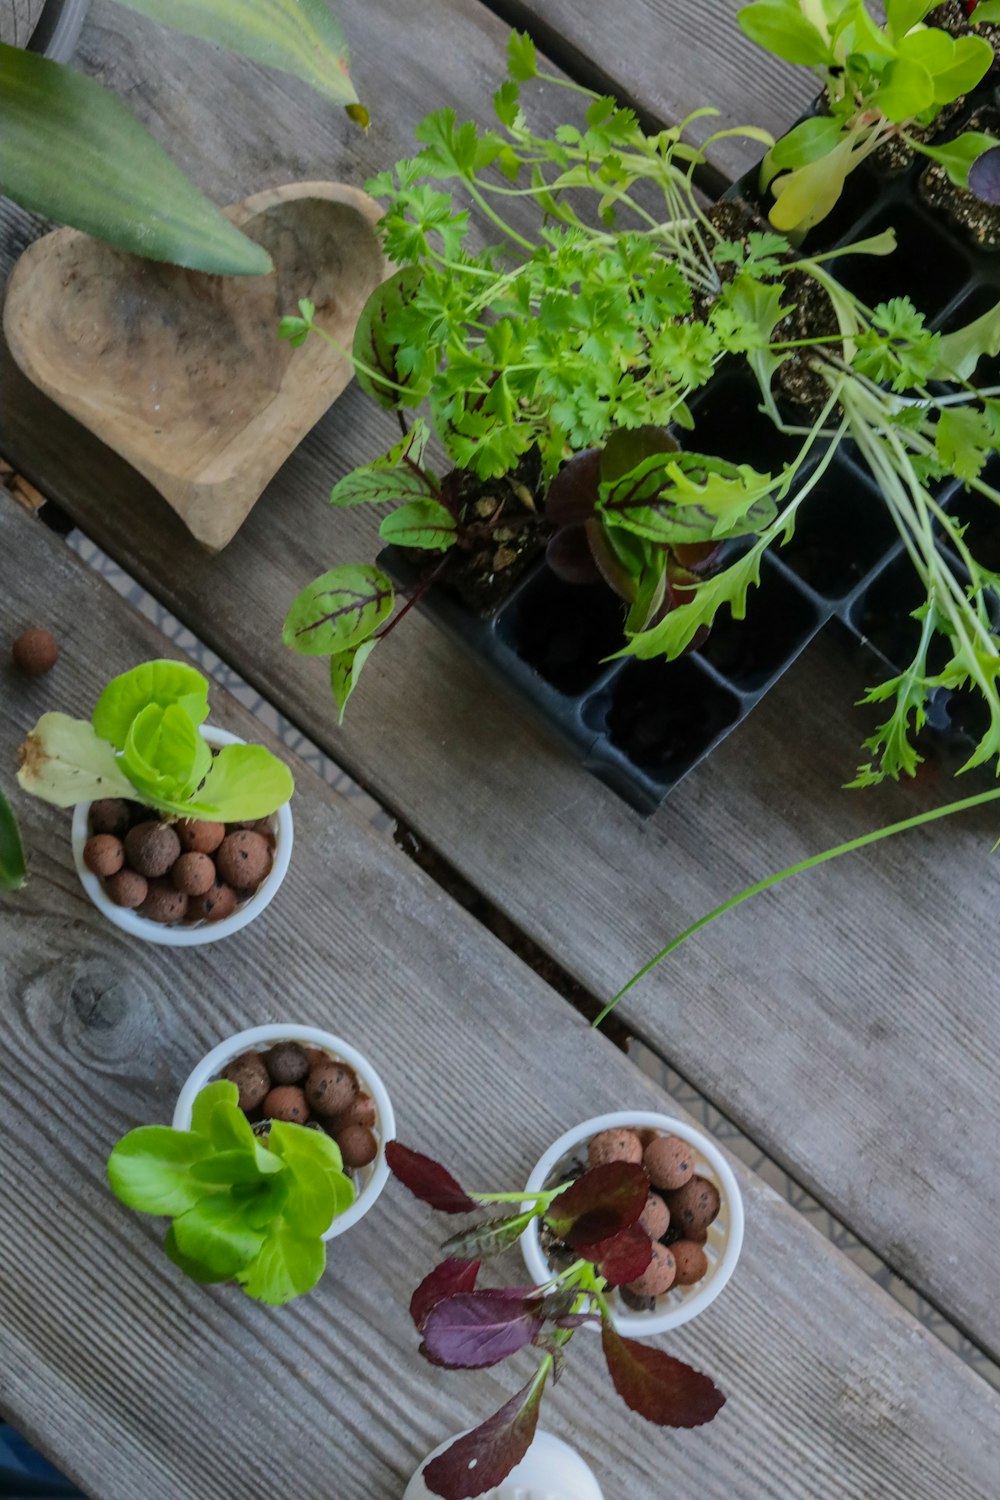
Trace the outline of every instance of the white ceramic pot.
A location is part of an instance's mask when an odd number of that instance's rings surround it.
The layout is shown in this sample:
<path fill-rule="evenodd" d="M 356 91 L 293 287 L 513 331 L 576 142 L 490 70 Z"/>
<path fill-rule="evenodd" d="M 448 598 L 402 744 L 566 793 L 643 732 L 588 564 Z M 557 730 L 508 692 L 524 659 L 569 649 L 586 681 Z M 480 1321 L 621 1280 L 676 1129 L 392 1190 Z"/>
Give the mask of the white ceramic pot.
<path fill-rule="evenodd" d="M 652 1112 L 625 1111 L 598 1116 L 567 1131 L 547 1150 L 529 1176 L 526 1191 L 541 1192 L 562 1163 L 571 1160 L 592 1136 L 610 1128 L 654 1129 L 666 1135 L 675 1135 L 690 1143 L 697 1157 L 696 1174 L 709 1179 L 720 1192 L 720 1212 L 709 1229 L 705 1249 L 709 1265 L 706 1275 L 693 1286 L 675 1287 L 656 1299 L 656 1309 L 646 1312 L 628 1310 L 615 1290 L 607 1294 L 614 1327 L 625 1336 L 648 1337 L 679 1327 L 709 1306 L 717 1298 L 734 1271 L 743 1242 L 744 1216 L 742 1201 L 734 1174 L 715 1142 L 682 1120 Z M 528 1226 L 521 1238 L 522 1257 L 535 1284 L 547 1281 L 553 1273 L 541 1247 L 537 1219 Z"/>
<path fill-rule="evenodd" d="M 286 804 L 274 814 L 276 840 L 271 871 L 256 891 L 227 917 L 215 922 L 183 923 L 168 925 L 153 921 L 134 911 L 118 906 L 108 897 L 101 880 L 88 869 L 83 860 L 83 850 L 88 838 L 90 803 L 82 803 L 75 806 L 72 824 L 72 852 L 78 875 L 88 897 L 107 919 L 121 930 L 142 940 L 165 946 L 186 947 L 216 942 L 239 931 L 260 915 L 273 899 L 287 872 L 292 852 L 293 828 L 290 806 Z M 207 725 L 202 728 L 203 738 L 214 748 L 246 742 L 227 731 Z M 135 801 L 142 801 L 137 791 Z"/>
<path fill-rule="evenodd" d="M 373 1163 L 354 1174 L 357 1193 L 354 1203 L 334 1220 L 322 1238 L 330 1240 L 346 1232 L 372 1208 L 388 1180 L 389 1170 L 385 1155 L 385 1144 L 395 1136 L 394 1113 L 387 1090 L 371 1063 L 353 1047 L 332 1034 L 311 1026 L 275 1023 L 251 1028 L 233 1036 L 212 1049 L 191 1072 L 179 1095 L 172 1122 L 174 1130 L 190 1129 L 194 1099 L 201 1090 L 219 1077 L 224 1067 L 242 1053 L 252 1050 L 264 1052 L 278 1041 L 293 1041 L 329 1052 L 333 1057 L 354 1069 L 364 1089 L 373 1098 L 376 1114 L 375 1133 L 380 1147 Z"/>
<path fill-rule="evenodd" d="M 591 1470 L 575 1450 L 559 1438 L 543 1430 L 538 1430 L 524 1458 L 499 1486 L 485 1493 L 481 1500 L 603 1500 L 602 1492 Z M 429 1455 L 407 1487 L 402 1500 L 434 1500 L 422 1477 L 425 1467 L 455 1440 L 449 1439 Z"/>

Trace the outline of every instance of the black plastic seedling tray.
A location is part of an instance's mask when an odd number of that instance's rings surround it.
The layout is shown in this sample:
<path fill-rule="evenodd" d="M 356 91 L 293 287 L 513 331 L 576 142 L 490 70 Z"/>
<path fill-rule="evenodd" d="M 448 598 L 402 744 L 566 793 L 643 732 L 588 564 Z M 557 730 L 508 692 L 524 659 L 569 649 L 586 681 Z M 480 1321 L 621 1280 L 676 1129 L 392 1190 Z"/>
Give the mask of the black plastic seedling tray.
<path fill-rule="evenodd" d="M 815 636 L 832 619 L 871 651 L 878 681 L 897 674 L 910 661 L 918 629 L 911 615 L 923 593 L 875 483 L 845 443 L 803 506 L 791 541 L 763 558 L 760 586 L 749 593 L 746 620 L 719 618 L 704 645 L 674 661 L 604 660 L 622 645 L 624 608 L 604 584 L 566 585 L 540 559 L 524 574 L 489 619 L 475 616 L 442 586 L 429 592 L 426 607 L 442 627 L 484 659 L 525 698 L 545 724 L 557 730 L 583 765 L 642 814 L 651 814 L 678 783 L 742 721 Z M 906 293 L 936 329 L 961 325 L 1000 300 L 1000 253 L 977 246 L 962 228 L 924 201 L 920 186 L 930 165 L 922 157 L 905 169 L 883 174 L 864 168 L 853 175 L 833 215 L 807 237 L 806 251 L 826 249 L 895 227 L 899 249 L 890 257 L 845 257 L 830 266 L 869 306 Z M 759 410 L 759 391 L 746 371 L 722 369 L 692 403 L 695 425 L 686 446 L 773 472 L 788 455 L 787 441 Z M 1000 567 L 1000 512 L 982 497 L 964 493 L 960 506 L 972 552 L 986 565 Z M 958 133 L 976 113 L 975 127 L 1000 135 L 1000 102 L 995 88 L 980 89 L 946 133 Z M 962 721 L 976 706 L 940 693 L 928 714 L 930 726 L 962 734 L 975 728 Z M 380 560 L 405 585 L 419 581 L 411 556 L 389 547 Z M 758 204 L 756 169 L 730 191 Z M 950 506 L 963 488 L 957 483 L 941 491 L 940 502 Z M 960 562 L 941 548 L 957 575 L 963 576 Z"/>

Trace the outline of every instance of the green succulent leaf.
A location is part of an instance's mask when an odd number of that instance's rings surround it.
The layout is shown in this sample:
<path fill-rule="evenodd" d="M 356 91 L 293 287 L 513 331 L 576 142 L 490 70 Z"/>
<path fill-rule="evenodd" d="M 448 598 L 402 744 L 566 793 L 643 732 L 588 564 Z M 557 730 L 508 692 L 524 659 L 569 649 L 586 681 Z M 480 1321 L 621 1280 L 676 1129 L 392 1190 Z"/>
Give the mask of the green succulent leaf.
<path fill-rule="evenodd" d="M 24 885 L 26 878 L 26 867 L 23 847 L 17 822 L 9 803 L 1 787 L 0 789 L 0 890 L 18 890 Z"/>
<path fill-rule="evenodd" d="M 117 0 L 125 7 L 181 32 L 217 44 L 259 63 L 294 75 L 335 104 L 356 107 L 348 112 L 361 123 L 367 125 L 367 112 L 358 107 L 358 97 L 349 75 L 349 53 L 346 39 L 325 0 Z"/>
<path fill-rule="evenodd" d="M 107 1173 L 112 1190 L 119 1199 L 130 1207 L 146 1213 L 176 1215 L 186 1212 L 199 1202 L 209 1189 L 193 1177 L 191 1168 L 211 1154 L 210 1144 L 204 1137 L 162 1126 L 144 1126 L 132 1130 L 115 1145 L 109 1158 Z"/>
<path fill-rule="evenodd" d="M 29 51 L 0 43 L 0 96 L 3 100 L 3 128 L 0 132 L 0 179 L 5 194 L 34 212 L 80 230 L 134 254 L 212 274 L 257 275 L 273 270 L 267 251 L 241 232 L 202 194 L 116 96 L 93 79 Z"/>
<path fill-rule="evenodd" d="M 331 691 L 338 710 L 338 722 L 342 725 L 347 703 L 357 685 L 362 670 L 369 656 L 378 643 L 376 639 L 370 639 L 331 656 L 330 661 L 330 677 Z"/>
<path fill-rule="evenodd" d="M 248 1296 L 269 1305 L 280 1306 L 311 1290 L 322 1276 L 326 1263 L 326 1247 L 322 1240 L 298 1233 L 283 1223 L 264 1242 L 255 1258 L 238 1272 L 237 1278 Z"/>
<path fill-rule="evenodd" d="M 59 807 L 69 807 L 81 802 L 104 798 L 134 798 L 135 788 L 122 769 L 111 744 L 97 736 L 92 724 L 54 711 L 42 716 L 22 747 L 22 763 L 16 779 L 23 790 Z"/>
<path fill-rule="evenodd" d="M 132 724 L 144 709 L 154 705 L 162 710 L 174 706 L 182 710 L 195 726 L 202 724 L 208 715 L 208 683 L 204 675 L 188 664 L 167 659 L 149 661 L 112 679 L 100 696 L 92 718 L 95 733 L 120 751 L 124 750 Z"/>
<path fill-rule="evenodd" d="M 370 637 L 391 612 L 394 604 L 394 594 L 391 582 L 379 569 L 370 565 L 346 565 L 324 573 L 305 589 L 293 603 L 283 627 L 283 642 L 294 650 L 307 655 L 331 655 L 346 651 Z"/>

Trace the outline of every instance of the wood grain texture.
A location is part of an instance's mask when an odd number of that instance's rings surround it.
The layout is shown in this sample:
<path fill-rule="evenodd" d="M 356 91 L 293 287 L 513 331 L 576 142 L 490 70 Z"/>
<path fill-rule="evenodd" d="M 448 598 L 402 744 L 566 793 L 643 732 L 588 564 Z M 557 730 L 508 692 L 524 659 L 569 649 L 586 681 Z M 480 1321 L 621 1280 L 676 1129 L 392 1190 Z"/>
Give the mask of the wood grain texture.
<path fill-rule="evenodd" d="M 449 1161 L 474 1186 L 520 1181 L 553 1135 L 587 1114 L 621 1106 L 673 1109 L 663 1093 L 411 865 L 351 819 L 311 773 L 297 766 L 295 856 L 286 882 L 263 919 L 219 946 L 178 952 L 135 943 L 105 924 L 86 900 L 71 867 L 67 815 L 13 791 L 29 854 L 30 882 L 23 894 L 0 899 L 0 1121 L 5 1143 L 0 1225 L 0 1405 L 99 1500 L 217 1500 L 225 1494 L 294 1494 L 298 1500 L 391 1500 L 421 1456 L 446 1433 L 483 1416 L 525 1377 L 524 1367 L 459 1377 L 421 1363 L 404 1308 L 410 1288 L 433 1261 L 442 1229 L 392 1183 L 370 1216 L 335 1245 L 321 1288 L 281 1313 L 253 1305 L 233 1288 L 198 1288 L 181 1280 L 160 1254 L 162 1226 L 113 1202 L 102 1177 L 108 1147 L 131 1124 L 169 1118 L 179 1083 L 214 1041 L 246 1025 L 284 1017 L 321 1024 L 356 1043 L 380 1069 L 395 1103 L 401 1136 Z M 745 1169 L 737 1168 L 748 1208 L 748 1239 L 734 1280 L 713 1307 L 666 1346 L 702 1366 L 729 1392 L 729 1405 L 711 1429 L 663 1434 L 610 1403 L 595 1341 L 583 1337 L 545 1420 L 581 1448 L 613 1500 L 661 1500 L 666 1491 L 717 1500 L 988 1500 L 1000 1427 L 1000 1403 L 990 1389 Z M 50 706 L 87 714 L 107 676 L 168 648 L 165 641 L 43 528 L 7 501 L 0 504 L 0 639 L 8 640 L 29 620 L 44 619 L 64 644 L 53 675 L 29 682 L 0 666 L 0 765 L 10 766 L 26 729 Z M 259 737 L 259 725 L 215 691 L 212 718 L 239 733 Z"/>
<path fill-rule="evenodd" d="M 575 766 L 478 667 L 449 645 L 417 611 L 372 660 L 340 732 L 321 666 L 282 649 L 279 627 L 292 596 L 325 566 L 374 556 L 376 521 L 359 508 L 329 513 L 322 502 L 334 479 L 392 445 L 395 425 L 352 388 L 288 461 L 233 544 L 216 560 L 202 557 L 147 484 L 33 391 L 7 360 L 0 370 L 0 447 L 199 634 L 411 824 L 596 994 L 609 995 L 663 942 L 717 902 L 768 871 L 913 811 L 948 788 L 843 793 L 864 728 L 854 704 L 870 670 L 826 638 L 815 644 L 745 725 L 645 824 Z M 939 826 L 816 872 L 724 920 L 633 993 L 622 1014 L 903 1274 L 994 1351 L 1000 1350 L 1000 1311 L 992 1294 L 1000 1211 L 995 1187 L 995 1101 L 1000 1095 L 1000 1001 L 989 818 Z M 500 66 L 504 29 L 471 0 L 434 0 L 415 18 L 405 0 L 372 7 L 344 0 L 362 94 L 387 102 L 367 139 L 318 111 L 303 89 L 225 58 L 165 33 L 150 37 L 132 18 L 101 5 L 83 41 L 88 66 L 108 71 L 216 195 L 232 198 L 268 179 L 325 172 L 357 182 L 406 148 L 408 130 L 428 105 L 447 96 L 460 115 L 479 113 Z M 5 268 L 38 223 L 0 202 Z"/>
<path fill-rule="evenodd" d="M 45 0 L 0 0 L 0 41 L 14 46 L 25 47 L 30 39 L 45 4 Z"/>
<path fill-rule="evenodd" d="M 253 195 L 227 210 L 229 218 L 271 253 L 275 275 L 220 278 L 140 259 L 70 229 L 56 230 L 25 250 L 8 282 L 2 314 L 8 347 L 29 379 L 147 477 L 204 546 L 216 551 L 230 540 L 277 469 L 354 376 L 348 355 L 361 308 L 389 269 L 374 227 L 383 210 L 355 187 L 332 183 L 294 183 Z M 276 338 L 280 317 L 304 296 L 314 302 L 316 323 L 336 344 L 312 337 L 301 354 Z"/>

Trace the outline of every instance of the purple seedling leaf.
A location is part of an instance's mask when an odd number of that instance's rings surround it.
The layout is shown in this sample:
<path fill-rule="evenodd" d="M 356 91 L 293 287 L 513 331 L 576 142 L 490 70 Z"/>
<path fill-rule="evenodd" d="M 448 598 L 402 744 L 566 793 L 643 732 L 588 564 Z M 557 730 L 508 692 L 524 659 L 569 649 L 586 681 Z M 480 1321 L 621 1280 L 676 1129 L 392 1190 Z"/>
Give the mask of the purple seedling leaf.
<path fill-rule="evenodd" d="M 985 151 L 972 162 L 968 174 L 968 186 L 971 192 L 982 201 L 994 205 L 1000 204 L 1000 145 Z"/>
<path fill-rule="evenodd" d="M 652 1239 L 637 1223 L 604 1241 L 581 1249 L 580 1254 L 594 1263 L 597 1270 L 610 1287 L 629 1283 L 639 1278 L 648 1267 L 653 1255 Z"/>
<path fill-rule="evenodd" d="M 660 1350 L 621 1336 L 613 1327 L 609 1318 L 605 1317 L 602 1324 L 602 1341 L 609 1372 L 616 1390 L 628 1407 L 655 1424 L 672 1427 L 695 1427 L 712 1420 L 725 1402 L 725 1397 L 708 1377 Z"/>
<path fill-rule="evenodd" d="M 648 1196 L 649 1180 L 639 1163 L 613 1162 L 592 1169 L 581 1176 L 551 1203 L 544 1216 L 554 1233 L 572 1248 L 582 1252 L 585 1248 L 609 1239 L 635 1223 L 644 1208 Z"/>
<path fill-rule="evenodd" d="M 445 1168 L 430 1158 L 405 1147 L 395 1139 L 385 1145 L 385 1158 L 394 1176 L 419 1199 L 439 1211 L 452 1214 L 476 1211 L 480 1207 L 460 1186 Z"/>
<path fill-rule="evenodd" d="M 540 1403 L 549 1366 L 545 1363 L 526 1386 L 481 1426 L 452 1443 L 448 1449 L 428 1464 L 423 1473 L 424 1483 L 430 1492 L 447 1500 L 471 1500 L 498 1487 L 511 1471 L 524 1457 L 535 1435 Z"/>
<path fill-rule="evenodd" d="M 453 1368 L 479 1368 L 495 1365 L 531 1342 L 542 1326 L 539 1299 L 504 1291 L 483 1290 L 456 1294 L 439 1301 L 431 1308 L 423 1326 L 424 1348 L 431 1361 Z"/>
<path fill-rule="evenodd" d="M 461 1292 L 470 1292 L 474 1289 L 481 1262 L 453 1258 L 446 1260 L 429 1273 L 415 1290 L 410 1302 L 410 1314 L 418 1331 L 422 1331 L 426 1318 L 434 1306 L 443 1299 Z"/>
<path fill-rule="evenodd" d="M 550 484 L 545 501 L 546 518 L 556 527 L 567 527 L 582 523 L 594 514 L 598 498 L 598 488 L 601 477 L 601 450 L 591 449 L 577 454 L 560 469 Z"/>

